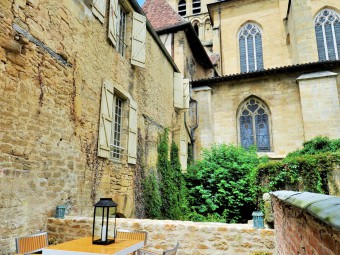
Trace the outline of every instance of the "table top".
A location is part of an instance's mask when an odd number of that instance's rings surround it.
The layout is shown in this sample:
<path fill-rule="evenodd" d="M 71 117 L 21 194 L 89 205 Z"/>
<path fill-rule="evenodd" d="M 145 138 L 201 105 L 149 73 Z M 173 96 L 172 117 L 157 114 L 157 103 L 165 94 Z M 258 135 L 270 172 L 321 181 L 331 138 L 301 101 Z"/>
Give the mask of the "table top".
<path fill-rule="evenodd" d="M 144 242 L 140 240 L 130 240 L 116 239 L 115 243 L 107 245 L 98 245 L 92 244 L 92 237 L 84 237 L 82 238 L 52 246 L 46 247 L 48 248 L 43 249 L 43 255 L 104 255 L 126 255 L 131 253 L 143 247 L 144 246 Z"/>

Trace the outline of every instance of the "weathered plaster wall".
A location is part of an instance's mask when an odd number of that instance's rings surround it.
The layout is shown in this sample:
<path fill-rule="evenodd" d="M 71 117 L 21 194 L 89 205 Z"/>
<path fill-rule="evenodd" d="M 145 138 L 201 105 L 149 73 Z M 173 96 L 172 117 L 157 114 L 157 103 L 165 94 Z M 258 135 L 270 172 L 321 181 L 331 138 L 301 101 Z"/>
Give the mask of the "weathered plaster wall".
<path fill-rule="evenodd" d="M 148 232 L 147 245 L 148 249 L 160 252 L 168 248 L 172 248 L 178 241 L 180 244 L 178 255 L 192 255 L 196 254 L 205 255 L 239 255 L 243 254 L 256 255 L 262 254 L 269 255 L 275 254 L 274 230 L 266 229 L 254 229 L 251 225 L 241 224 L 205 223 L 199 223 L 184 221 L 137 220 L 135 219 L 125 219 L 119 218 L 117 221 L 117 228 L 136 230 L 144 230 Z M 79 217 L 67 217 L 63 219 L 48 218 L 47 229 L 49 235 L 54 241 L 63 242 L 85 236 L 92 236 L 92 219 Z"/>
<path fill-rule="evenodd" d="M 126 160 L 118 163 L 96 157 L 101 90 L 103 79 L 109 80 L 117 87 L 129 93 L 138 104 L 138 125 L 141 143 L 146 152 L 142 155 L 147 168 L 154 167 L 156 163 L 157 141 L 158 133 L 167 127 L 173 128 L 179 115 L 173 109 L 173 68 L 151 35 L 146 33 L 146 67 L 142 68 L 131 65 L 129 61 L 131 44 L 128 39 L 126 56 L 122 57 L 110 44 L 107 35 L 107 18 L 103 25 L 92 15 L 91 11 L 79 0 L 48 1 L 44 0 L 2 0 L 0 4 L 0 91 L 1 95 L 0 104 L 0 212 L 2 216 L 0 220 L 0 254 L 7 254 L 13 251 L 13 237 L 35 232 L 46 227 L 46 217 L 54 215 L 56 205 L 67 203 L 69 215 L 87 215 L 92 213 L 92 203 L 100 197 L 113 197 L 120 205 L 120 212 L 130 217 L 135 213 L 134 198 L 135 165 L 128 165 Z M 65 57 L 70 65 L 66 67 L 41 48 L 24 38 L 19 40 L 23 47 L 21 54 L 10 51 L 4 42 L 15 43 L 15 32 L 12 27 L 15 22 L 55 52 Z M 127 35 L 131 33 L 131 13 L 128 14 Z M 129 120 L 125 114 L 124 123 Z"/>

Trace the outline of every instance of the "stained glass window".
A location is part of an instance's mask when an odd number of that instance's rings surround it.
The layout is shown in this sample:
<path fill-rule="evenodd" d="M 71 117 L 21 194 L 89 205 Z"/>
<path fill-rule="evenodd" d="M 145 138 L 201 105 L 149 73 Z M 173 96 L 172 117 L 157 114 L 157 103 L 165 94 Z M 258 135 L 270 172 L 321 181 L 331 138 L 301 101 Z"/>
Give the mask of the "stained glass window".
<path fill-rule="evenodd" d="M 317 16 L 315 20 L 315 29 L 317 44 L 319 59 L 320 61 L 331 60 L 338 60 L 340 52 L 340 16 L 335 11 L 328 9 L 323 9 Z"/>
<path fill-rule="evenodd" d="M 250 98 L 244 103 L 240 109 L 239 116 L 239 128 L 241 147 L 248 148 L 254 145 L 257 147 L 257 151 L 262 152 L 267 152 L 271 150 L 270 139 L 269 113 L 267 107 L 259 100 L 255 98 Z"/>
<path fill-rule="evenodd" d="M 262 34 L 260 28 L 256 24 L 248 23 L 242 27 L 239 33 L 239 40 L 240 60 L 240 64 L 241 72 L 250 72 L 259 70 L 263 69 L 263 63 L 262 40 Z"/>

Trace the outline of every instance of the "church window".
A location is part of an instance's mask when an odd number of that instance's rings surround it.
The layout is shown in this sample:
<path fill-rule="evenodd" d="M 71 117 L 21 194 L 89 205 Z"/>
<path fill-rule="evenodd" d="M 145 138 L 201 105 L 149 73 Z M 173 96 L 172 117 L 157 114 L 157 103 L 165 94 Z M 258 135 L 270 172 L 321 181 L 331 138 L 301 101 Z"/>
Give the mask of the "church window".
<path fill-rule="evenodd" d="M 193 4 L 192 8 L 193 14 L 199 14 L 201 11 L 201 1 L 199 0 L 193 0 Z"/>
<path fill-rule="evenodd" d="M 186 14 L 186 1 L 184 0 L 180 0 L 178 6 L 178 14 L 181 16 L 185 16 Z"/>
<path fill-rule="evenodd" d="M 238 116 L 239 120 L 239 133 L 241 146 L 245 148 L 249 148 L 251 146 L 256 146 L 258 152 L 268 152 L 271 150 L 270 139 L 269 113 L 267 107 L 259 99 L 252 97 L 241 106 Z"/>
<path fill-rule="evenodd" d="M 321 61 L 331 60 L 335 60 L 339 59 L 340 49 L 340 16 L 335 11 L 328 9 L 323 9 L 317 16 L 315 20 L 315 29 L 317 44 L 319 59 Z"/>
<path fill-rule="evenodd" d="M 240 62 L 241 72 L 250 72 L 259 70 L 263 69 L 263 63 L 262 40 L 262 34 L 259 27 L 255 24 L 251 23 L 248 23 L 242 27 L 239 33 L 239 42 L 240 58 Z"/>

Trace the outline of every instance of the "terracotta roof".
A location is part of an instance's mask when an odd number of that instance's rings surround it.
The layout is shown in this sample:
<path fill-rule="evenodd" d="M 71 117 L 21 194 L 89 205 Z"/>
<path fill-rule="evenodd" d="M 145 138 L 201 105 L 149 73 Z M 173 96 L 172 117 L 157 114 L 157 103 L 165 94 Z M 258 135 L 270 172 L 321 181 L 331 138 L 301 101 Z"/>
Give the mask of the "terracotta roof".
<path fill-rule="evenodd" d="M 156 31 L 165 29 L 171 27 L 177 26 L 183 24 L 188 23 L 188 22 L 172 9 L 172 7 L 164 0 L 146 0 L 142 7 L 143 10 L 151 24 Z"/>

